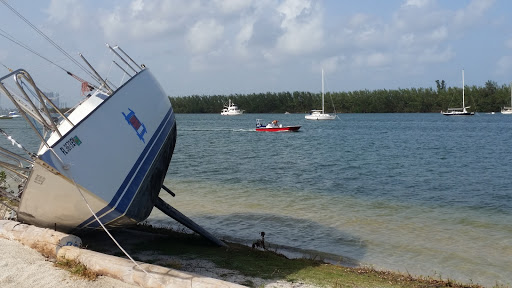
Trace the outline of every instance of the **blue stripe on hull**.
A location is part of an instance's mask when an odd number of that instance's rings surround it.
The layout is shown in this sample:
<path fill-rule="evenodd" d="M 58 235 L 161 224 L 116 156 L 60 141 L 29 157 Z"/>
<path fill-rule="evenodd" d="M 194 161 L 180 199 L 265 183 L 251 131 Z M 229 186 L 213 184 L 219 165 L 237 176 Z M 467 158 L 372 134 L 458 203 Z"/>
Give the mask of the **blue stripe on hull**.
<path fill-rule="evenodd" d="M 171 107 L 160 124 L 155 133 L 127 175 L 125 179 L 108 205 L 96 213 L 102 223 L 106 224 L 125 214 L 141 183 L 145 177 L 146 173 L 153 162 L 167 136 L 174 124 L 174 115 Z M 86 220 L 80 224 L 77 228 L 95 228 L 99 227 L 99 224 L 92 215 Z"/>

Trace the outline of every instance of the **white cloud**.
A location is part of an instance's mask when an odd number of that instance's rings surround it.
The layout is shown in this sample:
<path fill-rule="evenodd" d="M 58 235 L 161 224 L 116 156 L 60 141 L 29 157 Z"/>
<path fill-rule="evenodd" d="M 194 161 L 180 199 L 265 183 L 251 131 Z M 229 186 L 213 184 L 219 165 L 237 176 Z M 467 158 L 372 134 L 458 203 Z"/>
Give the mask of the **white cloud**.
<path fill-rule="evenodd" d="M 512 68 L 512 56 L 502 56 L 498 61 L 496 65 L 496 70 L 497 74 L 508 74 L 511 72 Z"/>
<path fill-rule="evenodd" d="M 495 0 L 445 2 L 437 0 L 408 0 L 386 3 L 386 9 L 376 11 L 354 2 L 349 5 L 344 2 L 319 0 L 146 0 L 108 1 L 100 4 L 74 0 L 50 0 L 41 5 L 47 5 L 48 21 L 37 24 L 57 36 L 67 35 L 63 29 L 82 29 L 69 37 L 73 47 L 83 48 L 83 42 L 98 42 L 98 33 L 104 33 L 104 42 L 121 45 L 130 54 L 132 50 L 149 59 L 144 62 L 167 60 L 165 64 L 172 63 L 172 69 L 183 71 L 203 71 L 218 73 L 230 73 L 231 67 L 236 67 L 241 78 L 249 70 L 254 73 L 265 73 L 273 69 L 277 75 L 286 69 L 305 74 L 319 71 L 322 66 L 326 73 L 333 75 L 345 73 L 354 78 L 373 71 L 391 71 L 389 77 L 398 71 L 404 75 L 410 75 L 423 69 L 421 73 L 434 68 L 439 71 L 444 64 L 457 59 L 456 54 L 468 51 L 468 43 L 481 43 L 482 35 L 486 36 L 486 41 L 504 43 L 498 47 L 509 50 L 488 52 L 487 63 L 495 63 L 499 70 L 511 72 L 510 56 L 504 56 L 498 61 L 499 55 L 511 55 L 512 38 L 506 33 L 509 21 L 502 9 L 489 9 Z M 92 41 L 82 35 L 93 35 Z M 496 1 L 501 8 L 508 6 Z M 485 34 L 485 29 L 495 29 Z M 398 81 L 405 81 L 402 76 Z"/>
<path fill-rule="evenodd" d="M 159 40 L 164 35 L 171 33 L 182 33 L 188 25 L 192 25 L 192 23 L 207 11 L 208 7 L 202 6 L 199 0 L 156 0 L 152 1 L 142 0 L 134 0 L 128 5 L 122 5 L 102 11 L 99 16 L 99 22 L 107 39 L 113 39 L 124 38 L 128 40 L 143 40 L 152 39 Z"/>
<path fill-rule="evenodd" d="M 392 55 L 381 52 L 371 52 L 369 53 L 361 53 L 354 56 L 352 64 L 354 68 L 357 68 L 374 67 L 374 68 L 387 66 L 392 60 Z"/>
<path fill-rule="evenodd" d="M 252 0 L 213 0 L 214 4 L 218 7 L 221 13 L 229 14 L 236 13 L 243 11 L 250 7 L 252 4 Z"/>
<path fill-rule="evenodd" d="M 433 1 L 429 0 L 406 0 L 402 6 L 403 7 L 409 7 L 407 6 L 413 7 L 422 8 L 427 6 Z"/>
<path fill-rule="evenodd" d="M 248 45 L 249 41 L 252 37 L 253 33 L 253 23 L 246 23 L 244 24 L 243 24 L 235 39 L 235 52 L 236 50 L 238 56 L 243 57 L 247 57 L 251 54 L 248 50 Z"/>
<path fill-rule="evenodd" d="M 508 39 L 505 41 L 505 46 L 508 48 L 512 48 L 512 38 Z"/>
<path fill-rule="evenodd" d="M 388 44 L 385 43 L 390 43 L 389 26 L 381 21 L 378 17 L 374 17 L 371 15 L 358 13 L 348 19 L 348 22 L 344 25 L 341 33 L 337 37 L 336 41 L 344 46 L 352 46 L 364 49 L 379 49 Z"/>
<path fill-rule="evenodd" d="M 427 36 L 427 40 L 430 40 L 435 42 L 438 43 L 448 38 L 448 31 L 446 27 L 444 26 L 442 26 L 430 32 Z"/>
<path fill-rule="evenodd" d="M 282 16 L 281 26 L 283 33 L 277 40 L 276 48 L 283 53 L 287 53 L 299 55 L 317 50 L 323 46 L 324 37 L 322 25 L 322 14 L 318 6 L 308 0 L 286 0 L 276 9 Z"/>
<path fill-rule="evenodd" d="M 367 65 L 372 67 L 376 67 L 388 65 L 391 61 L 392 58 L 391 55 L 380 52 L 374 52 L 376 53 L 371 53 L 371 54 L 367 56 Z"/>
<path fill-rule="evenodd" d="M 189 30 L 186 37 L 186 42 L 192 53 L 196 54 L 201 53 L 209 52 L 222 38 L 224 31 L 224 27 L 215 20 L 213 19 L 209 19 L 207 20 L 201 20 L 195 23 Z"/>
<path fill-rule="evenodd" d="M 421 51 L 419 55 L 417 55 L 417 61 L 421 63 L 443 63 L 449 61 L 456 55 L 450 47 L 448 47 L 443 50 L 439 50 L 438 47 L 428 47 Z"/>
<path fill-rule="evenodd" d="M 59 24 L 65 23 L 74 29 L 79 29 L 84 22 L 86 13 L 82 12 L 85 10 L 80 1 L 74 0 L 52 0 L 49 6 L 45 12 L 48 13 L 48 17 L 50 21 Z"/>
<path fill-rule="evenodd" d="M 360 13 L 358 13 L 353 16 L 350 19 L 348 23 L 348 26 L 351 27 L 358 27 L 364 25 L 370 21 L 371 17 L 372 16 Z"/>
<path fill-rule="evenodd" d="M 263 59 L 272 64 L 277 64 L 280 62 L 280 58 L 276 55 L 275 54 L 275 53 L 270 50 L 264 49 L 262 52 Z"/>
<path fill-rule="evenodd" d="M 318 66 L 320 66 L 324 71 L 327 74 L 336 72 L 340 63 L 343 59 L 343 57 L 339 56 L 333 56 L 324 59 L 320 61 L 320 64 L 314 64 L 312 68 L 313 72 L 319 71 Z"/>
<path fill-rule="evenodd" d="M 472 0 L 469 5 L 460 10 L 456 11 L 454 18 L 454 23 L 459 26 L 464 27 L 470 26 L 479 21 L 486 11 L 491 7 L 495 0 Z"/>
<path fill-rule="evenodd" d="M 400 46 L 410 47 L 410 46 L 414 45 L 415 39 L 415 35 L 412 33 L 406 33 L 400 37 L 399 42 Z"/>
<path fill-rule="evenodd" d="M 134 0 L 130 5 L 130 9 L 132 13 L 131 14 L 132 17 L 136 17 L 140 12 L 143 12 L 144 6 L 144 1 L 142 0 Z"/>

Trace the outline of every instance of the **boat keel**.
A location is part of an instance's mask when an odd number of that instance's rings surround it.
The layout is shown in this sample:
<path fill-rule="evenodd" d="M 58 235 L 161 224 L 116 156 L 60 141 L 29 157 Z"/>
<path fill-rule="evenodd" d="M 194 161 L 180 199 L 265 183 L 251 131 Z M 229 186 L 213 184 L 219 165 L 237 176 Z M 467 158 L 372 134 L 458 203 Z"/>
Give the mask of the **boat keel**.
<path fill-rule="evenodd" d="M 167 215 L 185 226 L 195 232 L 204 237 L 210 241 L 218 246 L 223 247 L 228 247 L 225 243 L 218 239 L 200 226 L 189 218 L 167 203 L 159 197 L 155 202 L 155 207 Z"/>

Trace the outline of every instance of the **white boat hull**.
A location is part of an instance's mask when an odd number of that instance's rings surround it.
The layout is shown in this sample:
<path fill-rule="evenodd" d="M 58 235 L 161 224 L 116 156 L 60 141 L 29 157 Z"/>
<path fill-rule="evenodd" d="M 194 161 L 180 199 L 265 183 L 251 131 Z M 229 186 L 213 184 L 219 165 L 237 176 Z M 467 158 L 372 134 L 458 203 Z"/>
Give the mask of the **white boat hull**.
<path fill-rule="evenodd" d="M 89 114 L 72 128 L 70 124 L 62 123 L 58 130 L 67 132 L 61 137 L 55 140 L 54 134 L 51 149 L 40 150 L 32 173 L 23 193 L 17 217 L 22 221 L 44 227 L 55 228 L 61 231 L 67 231 L 77 228 L 96 228 L 100 226 L 87 207 L 88 204 L 103 223 L 113 227 L 144 221 L 150 214 L 163 182 L 173 151 L 176 139 L 176 129 L 174 113 L 169 100 L 160 86 L 148 69 L 144 69 L 137 74 L 102 102 Z M 73 113 L 81 113 L 79 108 L 68 117 L 73 120 Z M 83 201 L 80 191 L 88 202 Z M 91 97 L 90 101 L 98 101 Z"/>
<path fill-rule="evenodd" d="M 312 113 L 312 114 L 307 115 L 306 114 L 305 119 L 310 120 L 334 120 L 336 117 L 336 115 L 324 114 L 316 114 Z"/>
<path fill-rule="evenodd" d="M 241 115 L 244 113 L 239 111 L 237 112 L 230 111 L 228 112 L 221 112 L 221 115 L 226 116 L 236 116 Z"/>
<path fill-rule="evenodd" d="M 231 102 L 231 98 L 230 100 L 229 98 L 228 105 L 224 107 L 225 108 L 221 111 L 221 115 L 226 116 L 235 116 L 242 115 L 244 110 L 240 110 L 238 107 L 238 106 Z"/>
<path fill-rule="evenodd" d="M 508 115 L 512 114 L 512 108 L 508 108 L 510 109 L 503 109 L 501 110 L 501 114 L 506 114 Z"/>
<path fill-rule="evenodd" d="M 460 111 L 453 111 L 449 112 L 443 112 L 442 114 L 446 116 L 473 116 L 474 114 L 474 112 Z"/>
<path fill-rule="evenodd" d="M 462 70 L 462 108 L 448 108 L 447 112 L 442 112 L 440 113 L 446 116 L 472 116 L 476 113 L 467 111 L 467 108 L 470 108 L 469 106 L 467 107 L 465 105 L 465 100 L 464 87 L 465 89 L 464 80 L 464 70 Z"/>
<path fill-rule="evenodd" d="M 324 104 L 324 73 L 322 68 L 322 109 L 320 110 L 311 110 L 311 113 L 305 116 L 306 121 L 307 120 L 333 120 L 336 118 L 336 114 L 332 115 L 325 113 Z"/>

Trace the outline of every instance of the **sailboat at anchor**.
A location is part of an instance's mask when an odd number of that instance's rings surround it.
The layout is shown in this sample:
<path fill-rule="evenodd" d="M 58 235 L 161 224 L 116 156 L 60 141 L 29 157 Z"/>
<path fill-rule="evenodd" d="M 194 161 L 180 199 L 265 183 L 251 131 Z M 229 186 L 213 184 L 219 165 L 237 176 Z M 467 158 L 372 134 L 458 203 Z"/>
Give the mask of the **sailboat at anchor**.
<path fill-rule="evenodd" d="M 333 120 L 337 117 L 335 113 L 331 115 L 332 114 L 325 113 L 324 102 L 324 72 L 322 68 L 322 109 L 320 110 L 311 110 L 311 113 L 305 116 L 305 119 L 310 120 Z"/>
<path fill-rule="evenodd" d="M 512 114 L 512 89 L 511 92 L 511 107 L 503 107 L 501 110 L 501 114 Z M 512 81 L 510 84 L 511 90 L 512 88 Z"/>
<path fill-rule="evenodd" d="M 462 108 L 448 108 L 447 111 L 441 113 L 446 116 L 470 116 L 474 115 L 474 112 L 470 112 L 466 109 L 471 107 L 470 106 L 466 107 L 465 104 L 464 85 L 464 68 L 462 71 Z"/>

